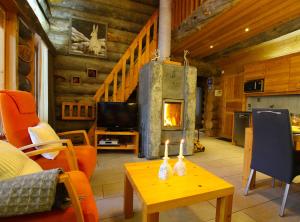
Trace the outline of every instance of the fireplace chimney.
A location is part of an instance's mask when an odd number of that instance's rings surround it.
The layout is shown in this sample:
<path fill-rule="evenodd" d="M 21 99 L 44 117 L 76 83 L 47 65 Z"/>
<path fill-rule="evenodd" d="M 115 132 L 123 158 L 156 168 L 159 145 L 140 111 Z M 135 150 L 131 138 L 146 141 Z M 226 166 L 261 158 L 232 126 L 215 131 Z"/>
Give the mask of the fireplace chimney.
<path fill-rule="evenodd" d="M 169 60 L 170 56 L 171 48 L 171 4 L 172 0 L 160 0 L 159 15 L 159 24 L 158 43 L 158 48 L 160 52 L 160 61 Z"/>

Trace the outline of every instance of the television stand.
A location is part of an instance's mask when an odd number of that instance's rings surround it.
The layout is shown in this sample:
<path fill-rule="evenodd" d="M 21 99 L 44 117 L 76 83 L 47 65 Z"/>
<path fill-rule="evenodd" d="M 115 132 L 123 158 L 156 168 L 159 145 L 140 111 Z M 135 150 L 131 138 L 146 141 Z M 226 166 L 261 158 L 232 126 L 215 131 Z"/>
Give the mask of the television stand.
<path fill-rule="evenodd" d="M 95 132 L 95 146 L 97 149 L 104 150 L 133 150 L 135 154 L 138 154 L 139 146 L 139 133 L 136 131 L 108 131 L 104 129 L 96 129 Z M 108 145 L 110 144 L 104 144 L 103 142 L 104 140 L 109 141 L 118 140 L 118 144 Z M 102 141 L 101 143 L 100 145 L 100 141 Z"/>

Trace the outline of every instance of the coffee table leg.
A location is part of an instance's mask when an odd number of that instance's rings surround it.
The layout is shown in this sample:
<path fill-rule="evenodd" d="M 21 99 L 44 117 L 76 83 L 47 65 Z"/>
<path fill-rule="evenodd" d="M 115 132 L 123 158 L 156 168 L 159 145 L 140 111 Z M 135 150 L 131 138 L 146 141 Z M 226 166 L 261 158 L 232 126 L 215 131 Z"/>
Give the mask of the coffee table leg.
<path fill-rule="evenodd" d="M 142 214 L 143 220 L 141 221 L 146 222 L 159 222 L 159 212 L 149 214 L 147 213 L 147 209 L 145 208 L 143 208 L 143 214 L 142 212 L 143 216 Z"/>
<path fill-rule="evenodd" d="M 133 188 L 130 182 L 127 177 L 127 175 L 125 175 L 124 188 L 124 211 L 125 219 L 127 219 L 133 217 Z"/>
<path fill-rule="evenodd" d="M 216 216 L 216 222 L 230 222 L 231 220 L 232 209 L 232 205 L 233 195 L 229 195 L 229 196 L 222 197 L 217 199 Z"/>

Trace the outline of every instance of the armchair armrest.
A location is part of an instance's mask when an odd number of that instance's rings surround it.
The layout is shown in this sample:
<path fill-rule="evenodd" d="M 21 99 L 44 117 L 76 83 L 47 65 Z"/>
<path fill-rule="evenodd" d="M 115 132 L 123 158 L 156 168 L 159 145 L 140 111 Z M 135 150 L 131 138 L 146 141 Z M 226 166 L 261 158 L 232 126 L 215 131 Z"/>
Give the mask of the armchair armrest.
<path fill-rule="evenodd" d="M 45 153 L 57 151 L 62 151 L 66 152 L 66 155 L 69 166 L 71 170 L 78 170 L 78 165 L 75 152 L 71 140 L 67 139 L 63 139 L 61 140 L 44 142 L 42 143 L 32 144 L 18 148 L 22 151 L 26 150 L 27 149 L 41 146 L 46 145 L 60 143 L 66 144 L 66 146 L 60 146 L 48 148 L 45 148 L 28 152 L 25 153 L 26 155 L 30 157 L 38 155 Z"/>
<path fill-rule="evenodd" d="M 58 140 L 54 140 L 40 143 L 32 144 L 27 145 L 19 148 L 19 150 L 23 151 L 27 149 L 41 146 L 46 145 L 54 144 L 59 143 L 66 143 L 69 141 L 66 139 L 62 139 Z"/>
<path fill-rule="evenodd" d="M 84 130 L 76 130 L 74 131 L 69 131 L 65 132 L 57 133 L 59 136 L 70 135 L 79 134 L 83 134 L 83 135 L 85 142 L 86 145 L 90 145 L 90 142 L 86 131 Z"/>
<path fill-rule="evenodd" d="M 80 202 L 79 197 L 73 185 L 70 180 L 70 178 L 68 174 L 65 173 L 59 176 L 59 183 L 64 183 L 65 186 L 68 192 L 72 205 L 73 206 L 76 217 L 76 221 L 79 222 L 84 222 L 84 219 Z"/>

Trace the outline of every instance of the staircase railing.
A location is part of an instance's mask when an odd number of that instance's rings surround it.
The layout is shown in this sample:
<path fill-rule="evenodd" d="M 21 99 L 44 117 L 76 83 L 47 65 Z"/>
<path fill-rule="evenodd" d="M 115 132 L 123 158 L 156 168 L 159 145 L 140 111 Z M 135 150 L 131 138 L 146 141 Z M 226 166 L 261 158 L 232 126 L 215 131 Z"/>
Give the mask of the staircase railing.
<path fill-rule="evenodd" d="M 158 15 L 158 11 L 155 11 L 151 17 L 135 39 L 133 41 L 130 46 L 124 54 L 120 59 L 111 72 L 106 78 L 103 83 L 97 91 L 94 97 L 96 102 L 102 101 L 106 102 L 110 101 L 117 102 L 122 102 L 126 101 L 137 86 L 138 80 L 139 71 L 142 66 L 150 61 L 152 55 L 157 47 L 157 33 Z"/>
<path fill-rule="evenodd" d="M 172 30 L 174 30 L 178 28 L 180 24 L 196 10 L 202 5 L 203 5 L 206 0 L 173 0 L 172 3 Z"/>

